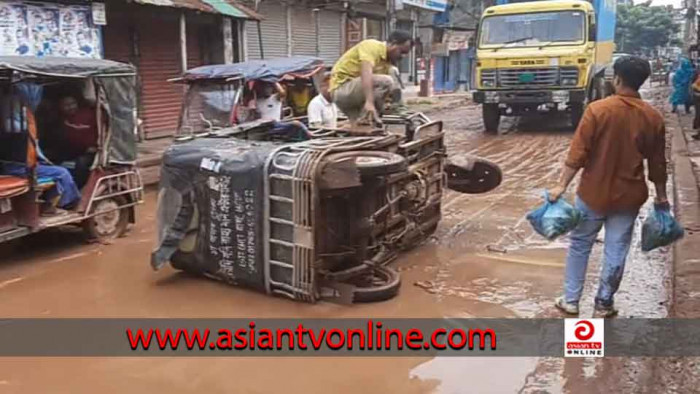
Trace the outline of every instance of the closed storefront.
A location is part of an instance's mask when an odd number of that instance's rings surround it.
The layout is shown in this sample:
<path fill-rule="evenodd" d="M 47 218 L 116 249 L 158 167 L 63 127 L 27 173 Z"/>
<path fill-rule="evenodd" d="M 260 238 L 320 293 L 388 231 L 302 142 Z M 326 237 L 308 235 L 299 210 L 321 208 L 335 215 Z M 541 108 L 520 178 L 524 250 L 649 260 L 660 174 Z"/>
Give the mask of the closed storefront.
<path fill-rule="evenodd" d="M 288 55 L 288 28 L 286 10 L 286 6 L 276 2 L 272 2 L 268 1 L 261 2 L 258 11 L 265 19 L 260 22 L 260 26 L 262 33 L 264 58 L 284 57 Z M 248 60 L 261 59 L 257 22 L 252 21 L 245 24 L 246 28 L 247 44 L 247 56 Z"/>
<path fill-rule="evenodd" d="M 138 6 L 116 3 L 108 8 L 109 23 L 103 28 L 105 58 L 123 62 L 131 62 L 137 67 L 139 86 L 139 119 L 146 138 L 155 138 L 172 135 L 177 132 L 178 119 L 183 97 L 183 86 L 167 80 L 181 76 L 183 66 L 188 69 L 207 64 L 223 62 L 226 50 L 232 54 L 234 46 L 231 41 L 239 39 L 229 30 L 227 43 L 222 25 L 223 17 L 214 13 L 193 13 L 170 7 Z M 186 61 L 184 61 L 181 42 L 183 26 L 184 30 Z"/>
<path fill-rule="evenodd" d="M 261 23 L 263 51 L 265 58 L 284 57 L 291 55 L 319 56 L 329 64 L 333 64 L 342 54 L 342 41 L 343 41 L 341 12 L 333 10 L 320 10 L 316 12 L 312 9 L 297 5 L 290 7 L 267 0 L 260 3 L 258 11 L 265 19 Z M 257 23 L 249 22 L 246 26 L 246 38 L 247 60 L 260 59 L 260 47 Z"/>
<path fill-rule="evenodd" d="M 342 15 L 340 12 L 323 10 L 320 14 L 320 27 L 323 34 L 320 35 L 320 57 L 328 64 L 334 63 L 342 54 L 342 42 L 343 38 L 342 31 Z"/>
<path fill-rule="evenodd" d="M 292 55 L 301 55 L 316 56 L 316 30 L 314 14 L 311 9 L 299 7 L 294 7 L 292 10 Z"/>
<path fill-rule="evenodd" d="M 110 23 L 102 28 L 104 48 L 104 55 L 106 59 L 114 60 L 119 62 L 130 63 L 132 60 L 132 46 L 130 38 L 132 34 L 130 19 L 125 8 L 110 8 Z"/>
<path fill-rule="evenodd" d="M 179 26 L 178 19 L 174 18 L 160 18 L 156 21 L 151 18 L 151 23 L 138 23 L 138 43 L 140 55 L 138 67 L 142 89 L 142 117 L 148 137 L 155 137 L 174 133 L 177 125 L 177 114 L 181 103 L 182 87 L 167 82 L 167 79 L 176 77 L 180 74 L 179 45 L 179 40 L 173 40 L 172 37 L 179 37 Z"/>
<path fill-rule="evenodd" d="M 178 39 L 173 41 L 172 37 L 179 37 L 179 18 L 160 18 L 157 23 L 139 23 L 139 34 L 140 60 L 139 65 L 142 87 L 142 109 L 144 117 L 144 125 L 149 138 L 172 135 L 176 132 L 183 91 L 182 85 L 171 83 L 167 80 L 181 76 L 180 44 Z M 189 23 L 186 31 L 187 57 L 187 68 L 193 68 L 205 64 L 204 57 L 200 47 L 200 30 L 198 24 Z"/>
<path fill-rule="evenodd" d="M 183 91 L 182 86 L 168 82 L 168 79 L 175 78 L 181 75 L 180 42 L 172 37 L 179 37 L 179 16 L 173 12 L 171 15 L 162 15 L 157 19 L 152 16 L 146 20 L 140 20 L 137 26 L 138 45 L 139 49 L 138 68 L 140 77 L 142 96 L 141 105 L 143 125 L 149 138 L 172 135 L 176 132 Z M 187 30 L 187 68 L 198 67 L 204 63 L 200 47 L 199 29 L 197 24 L 191 24 Z"/>

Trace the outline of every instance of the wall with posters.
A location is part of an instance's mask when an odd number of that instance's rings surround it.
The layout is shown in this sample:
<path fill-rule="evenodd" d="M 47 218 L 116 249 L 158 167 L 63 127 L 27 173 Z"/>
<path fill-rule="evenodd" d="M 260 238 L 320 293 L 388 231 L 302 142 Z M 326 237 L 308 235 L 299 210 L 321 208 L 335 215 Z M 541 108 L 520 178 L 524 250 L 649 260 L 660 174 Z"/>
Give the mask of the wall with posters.
<path fill-rule="evenodd" d="M 0 0 L 0 55 L 11 56 L 48 56 L 102 58 L 102 45 L 99 27 L 95 26 L 92 20 L 92 8 L 88 5 L 68 5 L 52 3 L 18 2 Z"/>

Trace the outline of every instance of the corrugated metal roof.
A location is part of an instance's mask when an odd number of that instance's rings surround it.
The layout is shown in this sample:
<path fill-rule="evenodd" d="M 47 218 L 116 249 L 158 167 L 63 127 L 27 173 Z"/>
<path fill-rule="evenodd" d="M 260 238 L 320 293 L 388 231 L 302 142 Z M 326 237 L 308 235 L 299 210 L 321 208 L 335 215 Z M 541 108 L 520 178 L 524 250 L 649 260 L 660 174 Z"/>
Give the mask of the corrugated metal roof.
<path fill-rule="evenodd" d="M 204 12 L 220 14 L 243 19 L 253 19 L 258 20 L 263 19 L 259 14 L 245 6 L 238 3 L 232 0 L 133 0 L 138 4 L 160 6 L 189 9 Z"/>

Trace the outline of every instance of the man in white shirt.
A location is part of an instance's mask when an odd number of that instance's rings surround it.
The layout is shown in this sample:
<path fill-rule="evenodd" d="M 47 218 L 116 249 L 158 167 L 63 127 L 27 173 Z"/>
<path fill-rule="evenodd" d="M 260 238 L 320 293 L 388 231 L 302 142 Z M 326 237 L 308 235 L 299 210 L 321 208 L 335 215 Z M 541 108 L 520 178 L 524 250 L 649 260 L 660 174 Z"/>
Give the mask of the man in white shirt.
<path fill-rule="evenodd" d="M 332 101 L 330 91 L 330 72 L 324 76 L 320 86 L 320 93 L 314 98 L 310 102 L 307 110 L 309 125 L 315 128 L 319 128 L 323 127 L 328 128 L 337 128 L 338 109 Z"/>

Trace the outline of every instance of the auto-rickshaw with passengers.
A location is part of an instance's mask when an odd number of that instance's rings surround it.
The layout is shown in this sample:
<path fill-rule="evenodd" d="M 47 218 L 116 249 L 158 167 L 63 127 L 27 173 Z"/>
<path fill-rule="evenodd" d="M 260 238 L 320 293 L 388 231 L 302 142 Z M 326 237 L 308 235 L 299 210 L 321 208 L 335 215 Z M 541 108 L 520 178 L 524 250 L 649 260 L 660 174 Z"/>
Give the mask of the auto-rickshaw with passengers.
<path fill-rule="evenodd" d="M 50 228 L 67 225 L 80 225 L 91 239 L 106 240 L 122 235 L 130 223 L 135 223 L 135 206 L 143 201 L 143 186 L 136 166 L 135 99 L 135 69 L 129 65 L 106 60 L 26 57 L 0 57 L 0 110 L 3 120 L 0 124 L 0 243 Z M 88 148 L 77 152 L 71 141 L 89 141 Z M 68 129 L 77 132 L 78 136 L 66 134 Z"/>
<path fill-rule="evenodd" d="M 203 66 L 189 71 L 181 77 L 169 80 L 175 83 L 185 83 L 187 87 L 179 120 L 178 135 L 183 136 L 214 131 L 231 126 L 249 123 L 260 117 L 256 102 L 268 103 L 260 98 L 262 88 L 271 88 L 272 100 L 279 100 L 280 106 L 272 109 L 279 111 L 277 119 L 289 122 L 295 120 L 305 122 L 305 108 L 310 100 L 318 93 L 320 81 L 326 68 L 322 60 L 314 57 L 304 56 L 258 60 L 232 64 Z"/>
<path fill-rule="evenodd" d="M 164 153 L 158 199 L 158 243 L 151 256 L 152 267 L 157 270 L 169 263 L 176 269 L 304 302 L 331 299 L 342 302 L 367 302 L 385 300 L 395 296 L 400 286 L 399 273 L 388 265 L 403 251 L 427 240 L 436 229 L 441 218 L 441 201 L 446 188 L 469 193 L 487 192 L 501 183 L 501 172 L 497 165 L 481 159 L 468 160 L 465 167 L 447 163 L 442 121 L 433 121 L 421 113 L 382 116 L 382 128 L 362 132 L 348 129 L 306 128 L 302 134 L 285 130 L 286 119 L 241 121 L 238 110 L 252 82 L 282 83 L 307 77 L 311 84 L 324 68 L 319 58 L 293 57 L 226 65 L 205 66 L 188 71 L 176 81 L 188 84 L 180 120 L 180 138 Z"/>

